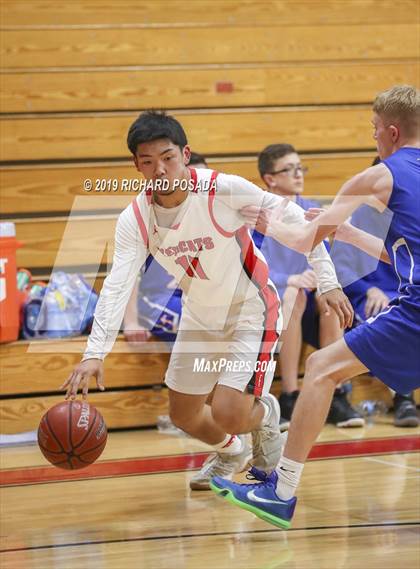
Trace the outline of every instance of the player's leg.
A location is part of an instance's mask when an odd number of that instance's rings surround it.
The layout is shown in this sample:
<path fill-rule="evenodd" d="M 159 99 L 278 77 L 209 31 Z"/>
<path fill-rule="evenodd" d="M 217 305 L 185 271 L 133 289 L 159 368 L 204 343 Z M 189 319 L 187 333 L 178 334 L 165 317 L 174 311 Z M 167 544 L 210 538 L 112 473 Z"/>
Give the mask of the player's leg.
<path fill-rule="evenodd" d="M 280 456 L 282 445 L 279 426 L 280 408 L 277 399 L 269 393 L 274 375 L 275 367 L 274 356 L 281 327 L 282 316 L 279 307 L 279 300 L 274 288 L 270 286 L 263 290 L 261 295 L 245 302 L 229 321 L 232 330 L 229 346 L 228 364 L 219 379 L 212 405 L 212 412 L 217 421 L 226 428 L 231 425 L 244 432 L 251 431 L 253 443 L 253 464 L 270 473 L 274 469 Z"/>
<path fill-rule="evenodd" d="M 279 309 L 279 301 L 274 289 L 261 291 L 260 296 L 230 308 L 226 323 L 224 339 L 225 351 L 220 355 L 219 362 L 223 362 L 211 406 L 214 419 L 223 430 L 230 433 L 241 433 L 252 432 L 253 448 L 253 460 L 260 468 L 272 471 L 278 462 L 282 446 L 279 427 L 280 410 L 277 400 L 269 392 L 275 369 L 274 354 L 281 324 L 281 315 Z M 194 484 L 198 483 L 209 488 L 210 481 L 217 469 L 224 469 L 223 457 L 219 453 L 190 480 Z M 231 478 L 231 474 L 222 478 Z M 235 472 L 240 470 L 236 465 Z M 254 371 L 258 366 L 258 374 Z M 263 359 L 265 364 L 260 365 Z M 236 435 L 240 438 L 245 435 Z"/>
<path fill-rule="evenodd" d="M 288 287 L 285 292 L 282 301 L 283 323 L 283 330 L 281 336 L 281 340 L 282 346 L 280 354 L 280 364 L 282 380 L 282 387 L 286 393 L 290 393 L 298 388 L 298 369 L 302 343 L 302 338 L 301 319 L 306 307 L 306 295 L 304 290 L 293 287 Z"/>
<path fill-rule="evenodd" d="M 360 427 L 364 426 L 364 418 L 352 407 L 347 398 L 347 392 L 345 388 L 342 384 L 338 384 L 334 392 L 329 412 L 327 416 L 327 422 L 335 425 L 340 428 L 356 427 Z M 319 316 L 319 344 L 321 348 L 325 347 L 332 344 L 343 337 L 343 331 L 340 327 L 338 316 L 332 310 L 328 315 L 318 310 Z"/>
<path fill-rule="evenodd" d="M 226 431 L 215 422 L 212 415 L 210 406 L 206 404 L 208 394 L 201 395 L 182 393 L 169 388 L 169 411 L 171 420 L 176 426 L 192 436 L 210 445 L 217 445 L 225 439 L 226 435 Z"/>
<path fill-rule="evenodd" d="M 336 385 L 350 378 L 361 374 L 367 371 L 366 367 L 353 353 L 348 347 L 343 338 L 313 354 L 307 359 L 303 386 L 294 413 L 289 430 L 289 435 L 284 454 L 287 458 L 301 463 L 305 461 L 325 422 Z"/>
<path fill-rule="evenodd" d="M 233 503 L 255 514 L 266 521 L 283 528 L 289 528 L 296 503 L 294 495 L 306 459 L 325 422 L 333 394 L 337 384 L 351 377 L 365 372 L 366 368 L 349 349 L 343 339 L 313 354 L 308 358 L 303 386 L 294 411 L 283 455 L 276 470 L 269 476 L 256 470 L 252 471 L 261 483 L 249 485 L 236 484 L 216 477 L 211 481 L 211 488 L 217 493 L 225 497 Z"/>
<path fill-rule="evenodd" d="M 215 452 L 209 456 L 198 472 L 194 474 L 190 480 L 190 489 L 195 490 L 210 490 L 209 484 L 212 477 L 219 476 L 225 479 L 232 478 L 234 473 L 243 471 L 248 467 L 251 456 L 251 448 L 245 436 L 239 435 L 232 432 L 228 433 L 213 418 L 210 405 L 205 403 L 209 395 L 198 395 L 182 393 L 169 389 L 170 414 L 171 420 L 175 425 L 194 437 L 212 446 Z"/>
<path fill-rule="evenodd" d="M 185 305 L 177 338 L 173 348 L 165 380 L 169 388 L 170 416 L 175 425 L 194 437 L 212 446 L 214 451 L 208 458 L 198 473 L 194 474 L 190 481 L 190 487 L 195 490 L 208 490 L 211 477 L 215 475 L 230 479 L 234 473 L 246 469 L 251 455 L 251 448 L 245 436 L 229 433 L 216 423 L 212 415 L 210 406 L 205 403 L 212 400 L 212 393 L 219 377 L 218 371 L 213 371 L 213 363 L 217 368 L 220 355 L 214 351 L 215 336 Z"/>
<path fill-rule="evenodd" d="M 218 425 L 224 428 L 227 432 L 231 432 L 236 434 L 247 433 L 260 428 L 265 412 L 264 405 L 251 394 L 246 392 L 242 392 L 230 387 L 223 385 L 217 385 L 213 398 L 211 408 L 213 417 Z"/>
<path fill-rule="evenodd" d="M 282 380 L 281 385 L 282 391 L 279 400 L 281 411 L 281 426 L 283 429 L 288 427 L 296 400 L 298 395 L 298 374 L 299 362 L 302 345 L 302 329 L 301 322 L 307 303 L 307 296 L 304 290 L 293 287 L 287 287 L 282 299 L 283 327 L 279 344 L 281 348 L 279 353 L 280 357 L 280 367 Z"/>

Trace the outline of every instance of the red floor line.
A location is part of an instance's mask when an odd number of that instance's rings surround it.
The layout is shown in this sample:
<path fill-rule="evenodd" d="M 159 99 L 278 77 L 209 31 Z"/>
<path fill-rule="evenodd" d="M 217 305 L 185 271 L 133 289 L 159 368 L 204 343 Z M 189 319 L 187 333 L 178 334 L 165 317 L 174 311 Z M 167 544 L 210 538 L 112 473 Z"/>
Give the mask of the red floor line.
<path fill-rule="evenodd" d="M 193 470 L 201 466 L 208 453 L 193 453 L 191 454 L 123 459 L 99 462 L 81 470 L 67 471 L 52 467 L 39 467 L 4 470 L 0 473 L 0 486 L 11 486 L 90 479 L 158 473 L 164 473 Z M 390 453 L 416 451 L 420 450 L 420 437 L 413 435 L 401 437 L 391 438 L 368 439 L 319 443 L 315 445 L 309 456 L 309 460 L 314 460 Z"/>

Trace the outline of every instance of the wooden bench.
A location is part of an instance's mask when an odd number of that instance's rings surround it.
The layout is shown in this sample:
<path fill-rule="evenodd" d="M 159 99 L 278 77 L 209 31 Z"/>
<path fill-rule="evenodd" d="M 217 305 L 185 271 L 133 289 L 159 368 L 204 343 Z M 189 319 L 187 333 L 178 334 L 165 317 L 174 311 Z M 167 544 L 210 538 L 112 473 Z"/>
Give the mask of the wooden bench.
<path fill-rule="evenodd" d="M 54 404 L 63 400 L 63 393 L 57 390 L 80 359 L 86 341 L 86 337 L 69 340 L 50 340 L 31 342 L 23 341 L 0 345 L 0 354 L 2 361 L 0 408 L 0 434 L 12 434 L 36 429 L 43 414 Z M 168 393 L 166 387 L 162 384 L 170 354 L 159 349 L 160 343 L 152 341 L 139 352 L 134 351 L 123 339 L 119 338 L 112 353 L 107 357 L 105 365 L 106 383 L 106 392 L 100 393 L 92 387 L 89 401 L 98 407 L 103 415 L 109 428 L 114 429 L 143 427 L 156 425 L 157 416 L 168 413 Z M 355 404 L 365 399 L 384 400 L 390 407 L 393 399 L 388 389 L 380 381 L 366 376 L 353 380 L 352 402 Z M 277 397 L 281 391 L 281 382 L 277 372 L 272 391 Z M 300 372 L 303 373 L 304 361 L 311 349 L 305 346 L 302 355 Z M 417 403 L 420 403 L 420 389 L 415 392 Z M 148 346 L 153 346 L 153 352 Z"/>
<path fill-rule="evenodd" d="M 31 343 L 24 341 L 0 345 L 2 363 L 0 415 L 0 433 L 9 433 L 22 432 L 36 428 L 43 413 L 51 406 L 62 399 L 63 395 L 59 393 L 58 388 L 71 371 L 74 365 L 79 361 L 87 338 L 79 338 L 71 340 L 41 340 Z M 122 338 L 116 345 L 115 349 L 106 361 L 106 378 L 107 390 L 104 394 L 92 393 L 91 402 L 99 406 L 110 428 L 146 426 L 155 424 L 157 415 L 167 413 L 167 391 L 161 387 L 169 357 L 169 353 L 136 353 Z"/>

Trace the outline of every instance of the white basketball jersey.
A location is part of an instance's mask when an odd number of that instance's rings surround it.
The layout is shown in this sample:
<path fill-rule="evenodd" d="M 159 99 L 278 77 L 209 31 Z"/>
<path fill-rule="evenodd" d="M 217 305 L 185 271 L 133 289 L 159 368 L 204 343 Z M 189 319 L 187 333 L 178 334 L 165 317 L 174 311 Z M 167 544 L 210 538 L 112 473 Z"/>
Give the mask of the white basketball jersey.
<path fill-rule="evenodd" d="M 185 301 L 191 300 L 203 306 L 218 306 L 241 302 L 258 294 L 268 283 L 268 269 L 265 259 L 253 242 L 241 216 L 237 210 L 228 205 L 232 200 L 229 176 L 219 175 L 215 171 L 203 169 L 192 171 L 192 185 L 187 197 L 187 203 L 171 228 L 159 227 L 153 208 L 151 192 L 145 192 L 137 197 L 133 204 L 133 208 L 145 245 L 153 256 L 170 274 L 174 275 L 183 291 Z"/>

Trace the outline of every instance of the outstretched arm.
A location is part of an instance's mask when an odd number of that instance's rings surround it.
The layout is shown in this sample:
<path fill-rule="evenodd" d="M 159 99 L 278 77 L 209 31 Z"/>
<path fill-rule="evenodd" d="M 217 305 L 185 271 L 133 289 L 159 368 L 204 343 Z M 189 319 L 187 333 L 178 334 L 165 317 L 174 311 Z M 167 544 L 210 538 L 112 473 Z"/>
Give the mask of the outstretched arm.
<path fill-rule="evenodd" d="M 384 246 L 384 243 L 381 239 L 354 226 L 347 221 L 338 228 L 335 235 L 335 239 L 355 246 L 369 255 L 386 263 L 391 264 L 389 256 Z"/>
<path fill-rule="evenodd" d="M 241 211 L 248 222 L 256 226 L 257 230 L 300 252 L 305 253 L 310 251 L 347 220 L 358 207 L 364 204 L 370 205 L 381 212 L 387 205 L 392 189 L 393 182 L 391 172 L 382 164 L 378 164 L 355 176 L 343 185 L 330 208 L 306 226 L 297 225 L 287 225 L 283 220 L 284 213 L 281 208 L 275 210 L 259 209 L 255 207 L 245 208 Z"/>
<path fill-rule="evenodd" d="M 391 263 L 388 253 L 384 247 L 384 243 L 382 239 L 355 226 L 351 222 L 347 221 L 338 227 L 334 235 L 334 239 L 354 246 L 373 257 L 389 264 Z M 327 210 L 320 208 L 310 208 L 305 213 L 305 220 L 312 221 Z"/>

